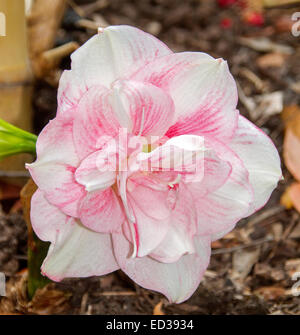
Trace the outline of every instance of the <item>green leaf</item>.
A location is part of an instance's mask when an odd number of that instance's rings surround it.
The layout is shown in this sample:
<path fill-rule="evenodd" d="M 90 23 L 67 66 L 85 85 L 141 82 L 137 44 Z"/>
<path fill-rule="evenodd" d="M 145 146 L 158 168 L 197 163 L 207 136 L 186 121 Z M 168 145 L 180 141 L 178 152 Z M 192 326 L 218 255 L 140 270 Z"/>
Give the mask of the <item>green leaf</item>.
<path fill-rule="evenodd" d="M 21 129 L 12 125 L 4 120 L 0 119 L 0 160 L 6 157 L 20 153 L 30 153 L 35 155 L 36 151 L 36 146 L 37 136 Z"/>

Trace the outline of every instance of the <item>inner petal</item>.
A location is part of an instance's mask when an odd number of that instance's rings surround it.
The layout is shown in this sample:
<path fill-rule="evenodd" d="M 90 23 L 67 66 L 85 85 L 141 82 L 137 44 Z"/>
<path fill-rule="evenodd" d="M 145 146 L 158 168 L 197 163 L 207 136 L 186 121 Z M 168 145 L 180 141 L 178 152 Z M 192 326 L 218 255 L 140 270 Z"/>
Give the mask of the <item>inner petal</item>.
<path fill-rule="evenodd" d="M 75 174 L 75 178 L 77 182 L 85 187 L 86 191 L 90 192 L 94 191 L 108 188 L 116 182 L 116 177 L 117 157 L 110 145 L 110 149 L 97 151 L 90 155 L 85 159 L 81 162 L 80 166 L 76 169 Z"/>
<path fill-rule="evenodd" d="M 116 117 L 122 127 L 126 128 L 128 132 L 136 136 L 164 135 L 167 130 L 173 122 L 174 113 L 174 103 L 170 96 L 161 89 L 151 84 L 139 82 L 123 80 L 118 80 L 113 83 L 109 98 L 108 100 L 114 111 Z"/>

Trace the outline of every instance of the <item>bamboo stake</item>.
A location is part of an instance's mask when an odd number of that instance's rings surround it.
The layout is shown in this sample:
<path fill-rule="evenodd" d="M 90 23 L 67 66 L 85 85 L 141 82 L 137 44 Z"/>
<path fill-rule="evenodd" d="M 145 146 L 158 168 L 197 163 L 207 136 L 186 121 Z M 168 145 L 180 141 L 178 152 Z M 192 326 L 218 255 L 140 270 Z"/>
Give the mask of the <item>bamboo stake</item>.
<path fill-rule="evenodd" d="M 277 6 L 294 5 L 300 5 L 300 0 L 263 0 L 264 7 L 269 8 L 275 7 Z"/>
<path fill-rule="evenodd" d="M 6 36 L 0 36 L 0 48 L 1 52 L 0 71 L 0 118 L 5 120 L 25 130 L 31 131 L 32 119 L 31 99 L 32 95 L 32 83 L 33 79 L 29 59 L 27 43 L 25 9 L 23 0 L 0 0 L 0 12 L 4 14 L 6 21 Z M 20 155 L 7 158 L 0 163 L 0 170 L 20 170 L 24 169 L 24 163 L 30 161 L 31 155 Z M 15 183 L 20 183 L 20 180 L 14 180 Z"/>
<path fill-rule="evenodd" d="M 54 45 L 55 38 L 65 7 L 65 0 L 35 0 L 32 9 L 32 15 L 29 20 L 28 34 L 30 43 L 27 43 L 27 39 L 24 0 L 0 0 L 0 10 L 5 16 L 7 23 L 5 37 L 0 37 L 0 117 L 24 130 L 31 131 L 32 112 L 31 107 L 33 76 L 31 66 L 35 77 L 44 77 L 52 68 L 51 64 L 55 65 L 59 59 L 76 48 L 77 44 L 73 43 L 49 51 Z M 41 275 L 40 268 L 43 261 L 47 254 L 49 244 L 40 240 L 33 232 L 30 220 L 30 206 L 31 198 L 36 189 L 36 185 L 30 179 L 21 192 L 24 214 L 28 228 L 28 293 L 30 300 L 37 289 L 42 287 L 50 281 Z M 18 156 L 11 157 L 0 163 L 0 170 L 15 170 L 24 169 L 25 161 L 30 162 L 30 157 Z"/>

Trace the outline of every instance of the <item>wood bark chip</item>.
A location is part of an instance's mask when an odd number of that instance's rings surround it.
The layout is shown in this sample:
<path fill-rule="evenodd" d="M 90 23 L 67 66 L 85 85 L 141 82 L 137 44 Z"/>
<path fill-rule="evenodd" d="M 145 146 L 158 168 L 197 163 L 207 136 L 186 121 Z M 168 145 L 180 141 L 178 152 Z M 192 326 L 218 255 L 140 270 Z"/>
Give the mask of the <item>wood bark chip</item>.
<path fill-rule="evenodd" d="M 28 32 L 30 57 L 34 74 L 38 78 L 42 78 L 49 75 L 51 72 L 57 65 L 61 58 L 73 52 L 78 46 L 78 44 L 74 42 L 67 43 L 67 44 L 51 50 L 55 44 L 55 39 L 63 17 L 66 6 L 66 0 L 52 0 L 50 1 L 36 0 L 33 5 L 27 20 L 28 24 Z"/>

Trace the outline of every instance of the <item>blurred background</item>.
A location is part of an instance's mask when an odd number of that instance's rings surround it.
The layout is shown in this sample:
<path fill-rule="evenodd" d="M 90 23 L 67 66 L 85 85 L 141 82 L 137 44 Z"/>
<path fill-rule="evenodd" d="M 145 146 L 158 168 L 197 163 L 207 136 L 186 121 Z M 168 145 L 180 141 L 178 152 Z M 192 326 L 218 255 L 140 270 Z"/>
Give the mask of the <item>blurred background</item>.
<path fill-rule="evenodd" d="M 0 0 L 0 26 L 0 117 L 36 134 L 55 116 L 57 104 L 56 98 L 58 81 L 63 70 L 70 68 L 70 54 L 97 32 L 98 26 L 129 24 L 142 29 L 156 36 L 163 41 L 174 51 L 202 51 L 227 60 L 232 73 L 238 83 L 240 112 L 262 129 L 272 138 L 282 157 L 284 178 L 273 194 L 267 206 L 251 217 L 241 221 L 236 229 L 220 240 L 213 243 L 213 253 L 211 263 L 197 292 L 185 303 L 178 305 L 170 304 L 159 294 L 141 289 L 119 272 L 98 278 L 64 280 L 61 284 L 51 284 L 37 294 L 33 302 L 28 303 L 22 289 L 26 274 L 26 230 L 19 193 L 28 176 L 23 168 L 24 162 L 33 158 L 25 154 L 0 162 L 0 272 L 4 272 L 9 280 L 7 297 L 0 300 L 0 312 L 49 314 L 54 313 L 81 314 L 300 314 L 300 293 L 296 289 L 300 284 L 300 187 L 297 181 L 300 169 L 300 117 L 300 1 L 292 0 L 58 0 L 45 1 Z M 292 163 L 283 164 L 290 155 L 297 158 Z M 291 131 L 293 141 L 285 140 L 286 131 Z"/>

